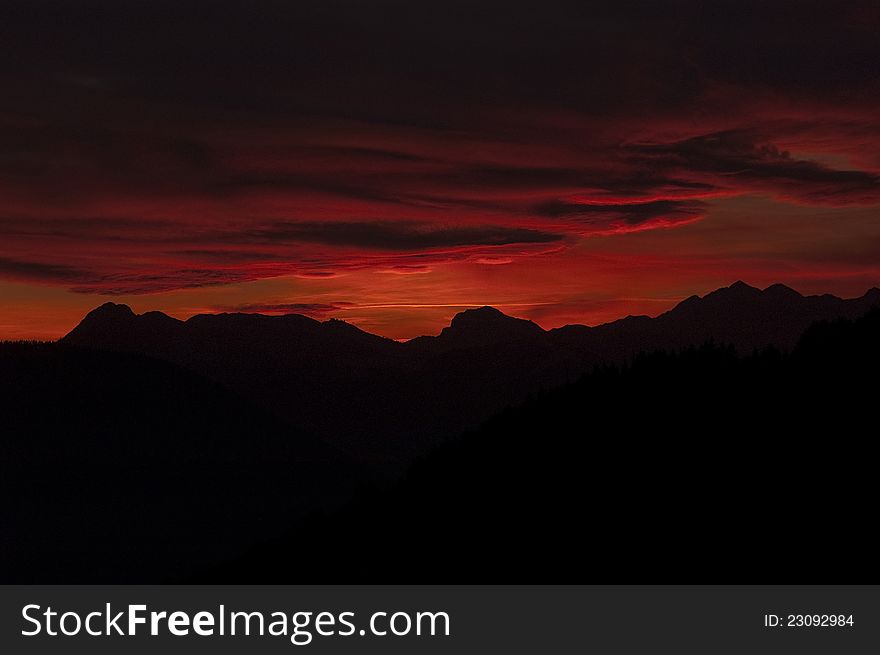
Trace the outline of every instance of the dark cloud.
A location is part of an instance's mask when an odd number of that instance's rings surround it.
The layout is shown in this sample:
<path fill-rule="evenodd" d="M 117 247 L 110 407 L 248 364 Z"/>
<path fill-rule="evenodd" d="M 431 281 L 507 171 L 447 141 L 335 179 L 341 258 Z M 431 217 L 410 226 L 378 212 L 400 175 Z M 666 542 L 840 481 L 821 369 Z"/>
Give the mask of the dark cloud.
<path fill-rule="evenodd" d="M 273 262 L 284 261 L 284 256 L 278 253 L 250 251 L 246 250 L 181 249 L 169 252 L 168 254 L 175 257 L 180 257 L 196 261 L 223 265 L 228 264 L 260 262 Z"/>
<path fill-rule="evenodd" d="M 456 0 L 431 4 L 381 0 L 365 3 L 323 0 L 186 3 L 164 0 L 142 3 L 84 0 L 73 4 L 45 0 L 9 0 L 0 11 L 0 36 L 8 54 L 0 69 L 31 97 L 14 97 L 14 108 L 64 95 L 67 102 L 44 108 L 48 114 L 65 114 L 74 121 L 90 113 L 111 118 L 120 99 L 131 103 L 128 114 L 150 114 L 148 107 L 164 102 L 165 112 L 190 122 L 246 114 L 270 121 L 280 116 L 333 116 L 383 124 L 455 129 L 506 123 L 520 109 L 543 103 L 593 116 L 672 116 L 704 100 L 712 82 L 724 87 L 771 88 L 805 99 L 823 98 L 840 101 L 859 88 L 862 100 L 876 99 L 876 13 L 871 2 L 799 2 L 795 16 L 789 3 L 719 0 L 709 6 L 696 0 L 666 2 L 555 0 L 544 2 L 485 0 L 478 3 Z M 718 112 L 728 108 L 722 99 L 717 102 Z"/>
<path fill-rule="evenodd" d="M 162 235 L 169 234 L 169 221 L 136 217 L 107 217 L 57 216 L 51 215 L 38 217 L 14 216 L 0 216 L 0 236 L 10 240 L 17 239 L 31 239 L 37 241 L 117 241 L 124 240 L 153 241 Z"/>
<path fill-rule="evenodd" d="M 588 186 L 596 181 L 597 176 L 587 169 L 568 167 L 534 167 L 518 165 L 495 165 L 491 166 L 464 166 L 459 170 L 434 176 L 434 178 L 453 188 L 464 188 L 518 190 L 582 187 Z"/>
<path fill-rule="evenodd" d="M 348 246 L 369 249 L 400 251 L 481 246 L 500 246 L 514 244 L 541 244 L 561 241 L 564 237 L 560 234 L 532 229 L 497 226 L 441 226 L 419 223 L 365 221 L 361 222 L 281 222 L 240 234 L 231 234 L 224 237 L 235 241 L 259 243 L 282 243 L 286 242 L 315 243 L 337 246 Z"/>
<path fill-rule="evenodd" d="M 199 288 L 244 282 L 291 273 L 290 266 L 279 266 L 269 270 L 242 266 L 233 268 L 188 268 L 184 269 L 164 268 L 155 273 L 114 273 L 106 274 L 90 273 L 74 279 L 60 280 L 66 282 L 72 292 L 85 294 L 118 295 L 135 295 L 156 293 L 181 289 Z"/>
<path fill-rule="evenodd" d="M 717 185 L 707 182 L 679 177 L 671 177 L 658 174 L 657 170 L 653 167 L 636 164 L 633 170 L 629 170 L 621 175 L 611 177 L 607 176 L 602 185 L 603 193 L 596 196 L 595 202 L 601 203 L 603 196 L 609 196 L 619 201 L 645 202 L 645 197 L 663 199 L 682 199 L 708 197 L 717 195 L 722 191 Z"/>
<path fill-rule="evenodd" d="M 59 264 L 17 260 L 4 257 L 0 257 L 0 275 L 13 279 L 29 280 L 43 282 L 55 282 L 68 283 L 87 278 L 92 274 L 70 266 Z"/>
<path fill-rule="evenodd" d="M 635 201 L 611 203 L 597 202 L 574 202 L 558 200 L 536 206 L 533 210 L 535 214 L 552 218 L 567 218 L 574 219 L 588 227 L 595 223 L 603 227 L 618 221 L 625 226 L 637 227 L 661 220 L 670 223 L 693 220 L 706 212 L 706 203 L 694 200 L 657 200 L 640 202 Z"/>
<path fill-rule="evenodd" d="M 730 189 L 738 191 L 764 191 L 810 203 L 848 204 L 880 202 L 880 175 L 874 172 L 853 170 L 837 170 L 816 162 L 796 158 L 791 153 L 781 150 L 766 139 L 750 131 L 724 131 L 666 144 L 630 145 L 631 160 L 637 165 L 678 172 L 698 178 L 706 176 L 717 190 Z"/>

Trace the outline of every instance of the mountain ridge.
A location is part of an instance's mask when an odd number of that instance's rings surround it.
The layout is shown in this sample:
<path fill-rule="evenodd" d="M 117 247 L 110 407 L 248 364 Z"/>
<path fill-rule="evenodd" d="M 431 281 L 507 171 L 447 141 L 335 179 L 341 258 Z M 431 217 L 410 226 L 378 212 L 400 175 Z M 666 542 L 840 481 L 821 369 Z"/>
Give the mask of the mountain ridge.
<path fill-rule="evenodd" d="M 792 349 L 805 330 L 815 322 L 859 317 L 880 301 L 880 289 L 872 289 L 859 298 L 844 300 L 831 295 L 805 296 L 778 284 L 763 290 L 739 282 L 699 297 L 689 297 L 658 317 L 632 316 L 596 326 L 571 325 L 547 330 L 530 321 L 509 316 L 490 306 L 461 311 L 439 334 L 400 342 L 378 336 L 339 320 L 320 321 L 297 314 L 270 316 L 258 314 L 203 314 L 181 321 L 155 311 L 137 316 L 129 307 L 108 303 L 96 309 L 60 341 L 65 344 L 100 350 L 134 352 L 174 363 L 221 384 L 307 432 L 326 439 L 355 458 L 387 461 L 390 467 L 403 463 L 432 444 L 471 428 L 506 407 L 516 405 L 536 393 L 577 379 L 597 366 L 624 362 L 644 351 L 681 349 L 707 343 L 728 344 L 745 353 L 773 346 L 783 351 Z"/>
<path fill-rule="evenodd" d="M 763 289 L 749 285 L 740 279 L 728 286 L 716 289 L 701 296 L 695 294 L 681 300 L 669 310 L 653 317 L 646 315 L 629 315 L 610 321 L 593 325 L 573 323 L 553 328 L 544 328 L 528 319 L 512 316 L 488 305 L 464 310 L 454 315 L 449 324 L 436 335 L 420 335 L 400 343 L 407 343 L 426 338 L 437 338 L 462 330 L 472 329 L 480 324 L 509 325 L 516 323 L 532 326 L 521 330 L 524 335 L 528 331 L 549 333 L 570 328 L 598 329 L 628 321 L 647 319 L 654 320 L 699 302 L 736 299 L 788 299 L 812 300 L 821 299 L 843 302 L 871 301 L 880 303 L 880 287 L 871 287 L 861 297 L 843 298 L 830 294 L 805 295 L 782 283 L 775 283 Z M 85 319 L 111 317 L 129 319 L 160 319 L 182 325 L 213 319 L 236 320 L 236 317 L 260 317 L 270 320 L 289 320 L 293 317 L 316 326 L 330 326 L 343 324 L 365 334 L 389 341 L 395 340 L 367 331 L 347 321 L 335 317 L 322 321 L 303 314 L 293 313 L 274 315 L 255 312 L 224 312 L 195 314 L 185 319 L 177 319 L 159 310 L 153 310 L 139 314 L 135 313 L 130 306 L 122 303 L 106 302 L 89 312 L 79 324 L 59 341 L 72 341 L 71 337 Z"/>

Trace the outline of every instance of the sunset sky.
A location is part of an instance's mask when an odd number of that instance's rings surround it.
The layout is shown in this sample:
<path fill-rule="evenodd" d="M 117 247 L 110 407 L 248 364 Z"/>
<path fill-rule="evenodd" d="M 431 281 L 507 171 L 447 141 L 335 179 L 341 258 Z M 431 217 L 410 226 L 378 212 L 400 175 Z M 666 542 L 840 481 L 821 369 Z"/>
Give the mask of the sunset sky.
<path fill-rule="evenodd" d="M 681 299 L 741 280 L 759 287 L 782 281 L 802 292 L 857 296 L 880 283 L 880 8 L 878 2 L 496 2 L 338 1 L 166 2 L 27 2 L 4 2 L 0 14 L 0 82 L 0 338 L 58 338 L 88 311 L 108 300 L 183 318 L 201 312 L 242 311 L 337 317 L 394 339 L 438 332 L 458 310 L 488 304 L 549 328 L 573 322 L 595 324 L 630 314 L 658 314 Z"/>

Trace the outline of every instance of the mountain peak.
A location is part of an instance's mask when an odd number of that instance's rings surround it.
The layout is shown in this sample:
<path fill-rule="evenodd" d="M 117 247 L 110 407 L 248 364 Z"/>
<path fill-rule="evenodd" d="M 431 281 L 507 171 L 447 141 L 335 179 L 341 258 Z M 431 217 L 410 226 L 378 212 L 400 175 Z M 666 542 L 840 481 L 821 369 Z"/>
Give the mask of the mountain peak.
<path fill-rule="evenodd" d="M 499 324 L 514 325 L 519 325 L 525 329 L 529 329 L 533 331 L 542 331 L 538 325 L 529 320 L 512 317 L 491 306 L 483 306 L 483 307 L 467 309 L 455 315 L 452 320 L 450 327 L 468 325 L 488 324 L 495 325 Z"/>
<path fill-rule="evenodd" d="M 107 302 L 89 312 L 77 326 L 61 340 L 62 341 L 79 345 L 108 347 L 112 349 L 138 344 L 142 341 L 147 341 L 156 336 L 177 328 L 181 322 L 159 311 L 153 311 L 138 315 L 128 305 Z"/>
<path fill-rule="evenodd" d="M 765 295 L 775 299 L 795 299 L 804 297 L 800 293 L 788 286 L 780 283 L 776 283 L 766 288 L 763 293 Z"/>
<path fill-rule="evenodd" d="M 531 320 L 515 318 L 507 315 L 495 308 L 487 306 L 465 310 L 455 315 L 451 322 L 450 326 L 442 330 L 439 337 L 469 346 L 501 341 L 511 341 L 530 338 L 545 331 Z"/>
<path fill-rule="evenodd" d="M 87 314 L 86 319 L 90 316 L 97 317 L 111 317 L 128 318 L 136 316 L 131 307 L 125 304 L 119 304 L 111 302 L 106 302 L 93 310 Z"/>
<path fill-rule="evenodd" d="M 489 306 L 483 306 L 476 308 L 470 308 L 456 314 L 452 319 L 452 323 L 464 320 L 468 321 L 473 320 L 502 320 L 506 318 L 511 318 L 496 308 Z"/>
<path fill-rule="evenodd" d="M 761 290 L 746 283 L 741 280 L 738 280 L 725 289 L 724 288 L 717 290 L 721 292 L 725 291 L 730 292 L 734 292 L 738 294 L 751 294 L 760 293 Z"/>
<path fill-rule="evenodd" d="M 111 323 L 123 321 L 128 322 L 134 320 L 146 324 L 169 323 L 178 323 L 181 322 L 160 311 L 151 311 L 140 314 L 136 314 L 127 304 L 119 304 L 111 302 L 106 302 L 93 310 L 87 314 L 83 321 L 107 323 Z"/>
<path fill-rule="evenodd" d="M 748 301 L 759 298 L 762 294 L 761 290 L 742 281 L 738 280 L 729 286 L 720 288 L 709 293 L 702 297 L 699 303 L 691 303 L 695 306 L 702 305 L 708 301 L 711 305 L 718 302 L 726 303 L 731 301 L 735 302 Z M 682 302 L 679 306 L 684 305 Z"/>
<path fill-rule="evenodd" d="M 802 295 L 793 289 L 782 284 L 773 284 L 763 291 L 739 280 L 729 286 L 720 288 L 710 292 L 703 296 L 692 296 L 680 302 L 668 313 L 679 316 L 686 314 L 693 316 L 730 310 L 737 308 L 737 312 L 756 304 L 777 303 L 785 304 L 802 299 Z"/>

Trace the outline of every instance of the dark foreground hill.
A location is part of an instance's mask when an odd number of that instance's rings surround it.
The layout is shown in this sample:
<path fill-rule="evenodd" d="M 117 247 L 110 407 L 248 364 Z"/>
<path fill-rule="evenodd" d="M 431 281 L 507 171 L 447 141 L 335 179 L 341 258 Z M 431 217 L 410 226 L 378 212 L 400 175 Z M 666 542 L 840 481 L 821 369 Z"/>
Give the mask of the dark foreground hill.
<path fill-rule="evenodd" d="M 298 432 L 216 384 L 176 366 L 139 355 L 91 351 L 60 344 L 0 343 L 0 414 L 2 421 L 0 460 L 0 579 L 4 582 L 159 582 L 187 574 L 200 566 L 232 556 L 252 544 L 275 534 L 279 522 L 347 498 L 354 480 L 349 463 L 320 442 Z"/>
<path fill-rule="evenodd" d="M 732 348 L 712 345 L 638 356 L 628 367 L 603 366 L 576 383 L 538 397 L 423 457 L 394 489 L 360 496 L 342 510 L 294 524 L 287 537 L 254 550 L 250 556 L 205 573 L 201 580 L 287 583 L 320 582 L 572 583 L 577 582 L 862 582 L 876 578 L 876 377 L 880 360 L 880 309 L 859 320 L 817 324 L 808 329 L 791 355 L 774 349 L 739 357 Z"/>
<path fill-rule="evenodd" d="M 598 364 L 623 361 L 639 351 L 701 344 L 709 340 L 734 346 L 744 353 L 770 345 L 789 350 L 812 321 L 859 317 L 880 300 L 880 289 L 873 289 L 859 299 L 844 300 L 831 296 L 804 296 L 780 284 L 762 291 L 740 282 L 702 297 L 693 296 L 658 318 L 632 317 L 596 327 L 572 326 L 546 331 L 530 321 L 513 318 L 489 307 L 461 312 L 439 336 L 421 337 L 403 344 L 369 334 L 339 320 L 321 322 L 299 315 L 273 317 L 243 314 L 200 315 L 181 322 L 156 311 L 136 316 L 128 307 L 109 303 L 93 311 L 62 341 L 97 349 L 141 353 L 174 363 L 225 385 L 259 406 L 339 446 L 361 462 L 382 462 L 394 468 L 451 434 L 474 427 L 503 408 L 521 403 L 532 393 L 571 381 Z"/>

